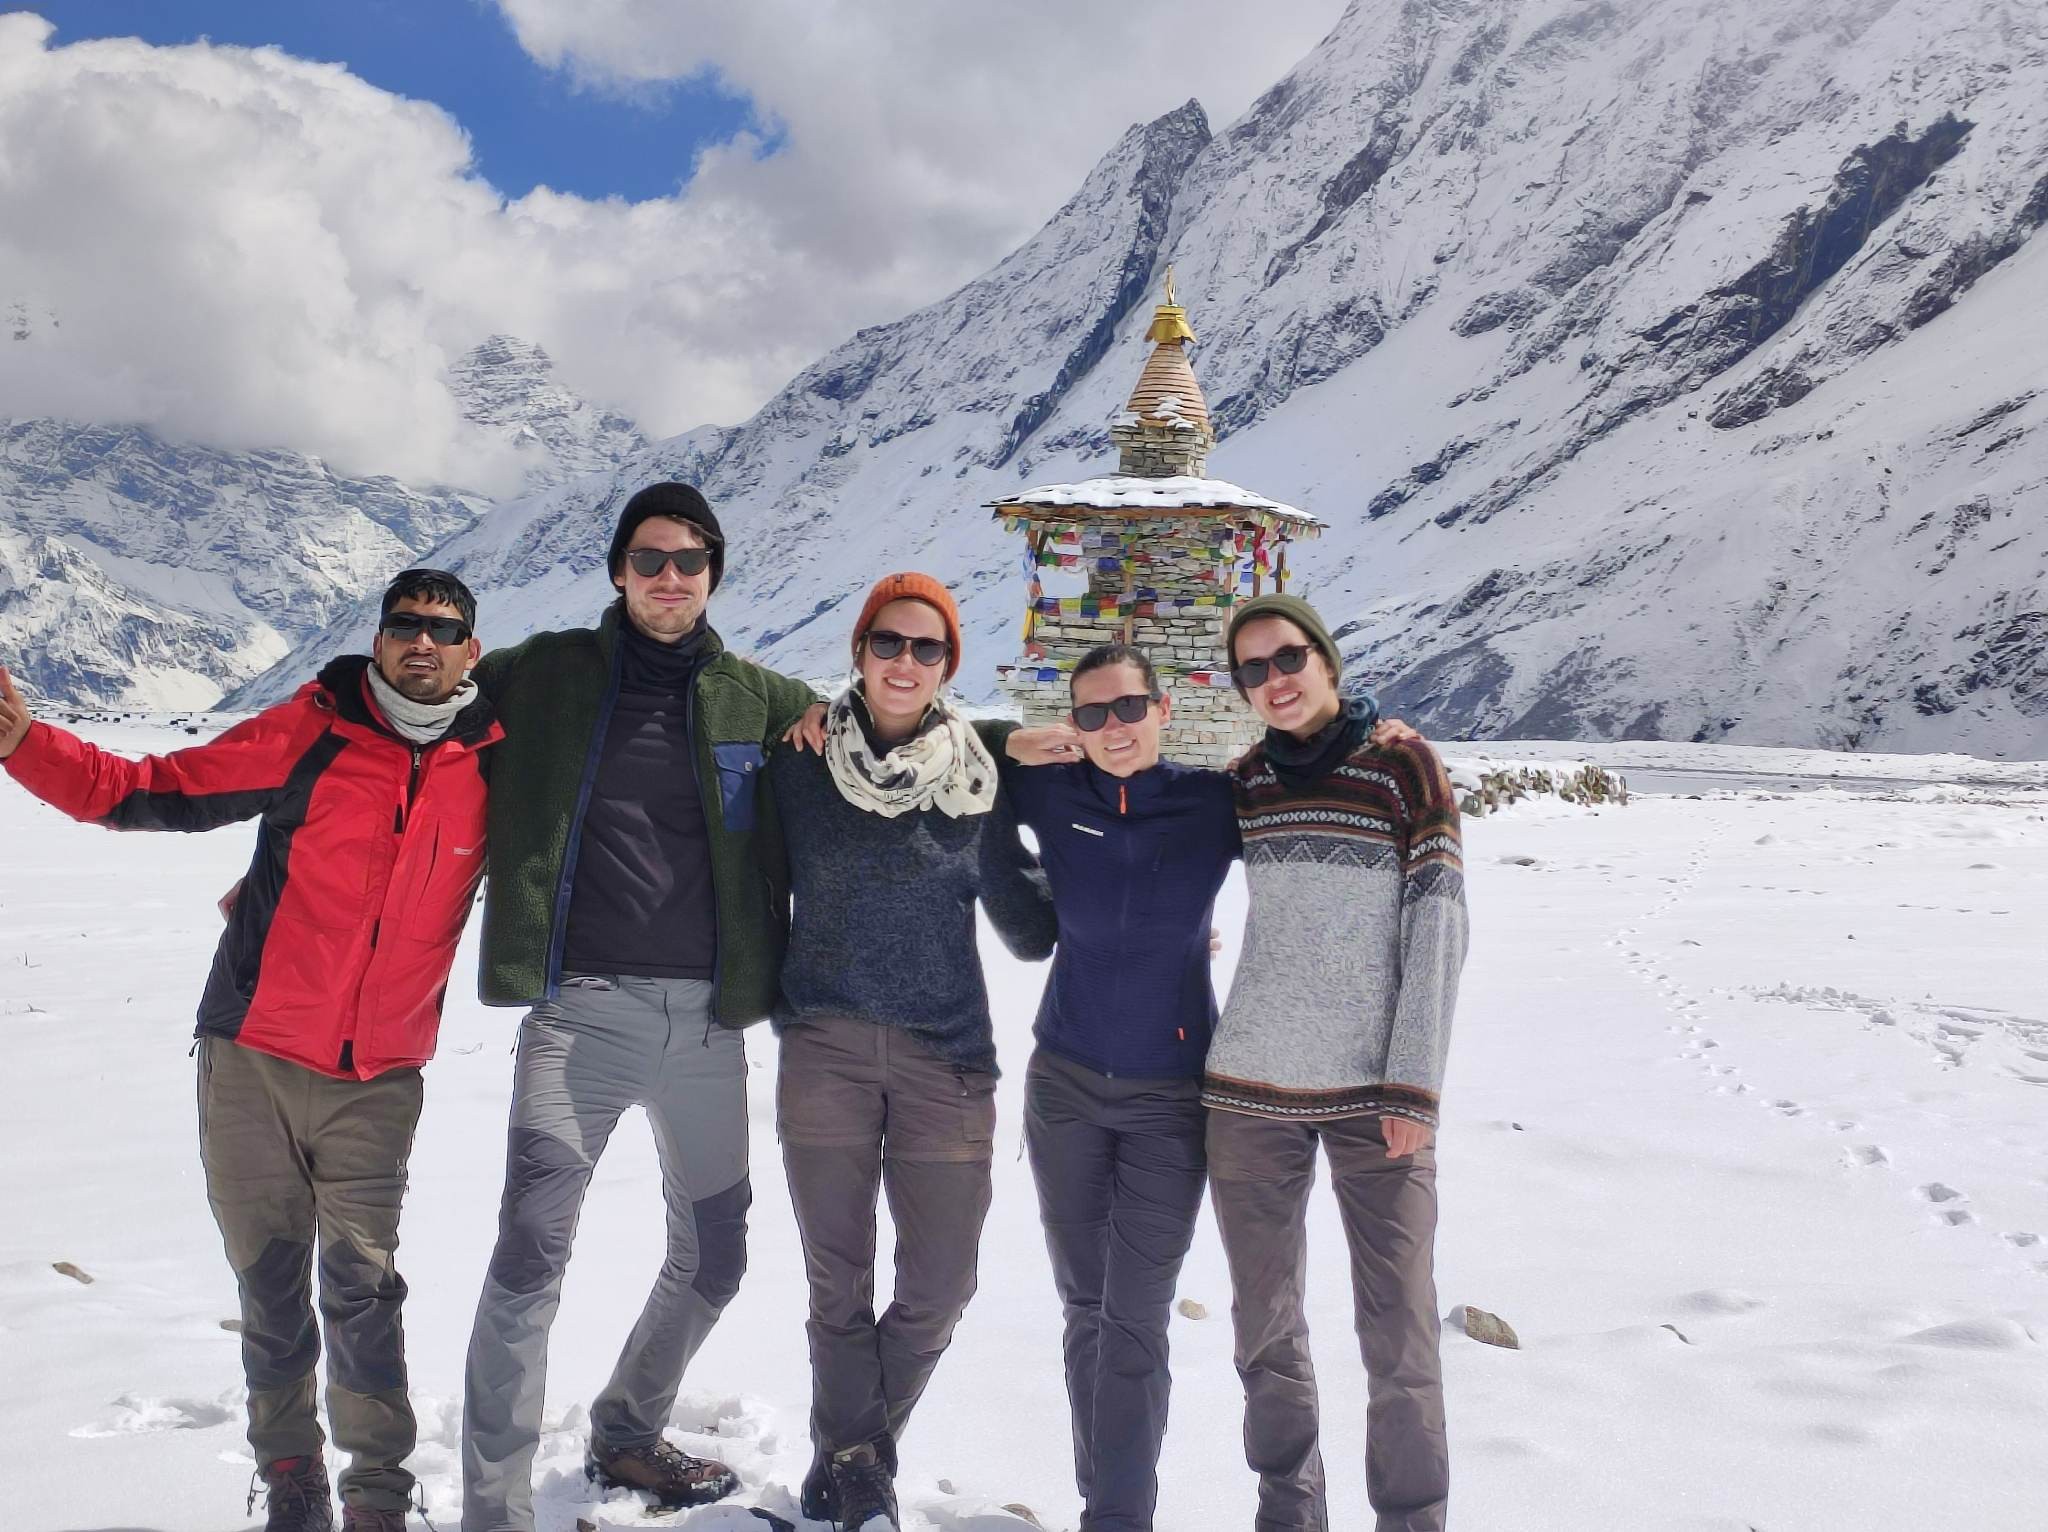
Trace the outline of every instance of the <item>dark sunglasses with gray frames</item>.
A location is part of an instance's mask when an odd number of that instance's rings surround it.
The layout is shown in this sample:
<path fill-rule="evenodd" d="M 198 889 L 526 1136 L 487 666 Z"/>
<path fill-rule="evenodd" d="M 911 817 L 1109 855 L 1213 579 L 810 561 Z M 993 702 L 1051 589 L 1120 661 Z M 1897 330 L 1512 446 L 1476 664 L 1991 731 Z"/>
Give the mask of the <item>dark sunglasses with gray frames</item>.
<path fill-rule="evenodd" d="M 639 548 L 630 550 L 623 556 L 634 572 L 647 579 L 659 578 L 665 566 L 672 562 L 680 573 L 686 576 L 698 575 L 708 568 L 712 557 L 712 551 L 707 548 L 686 548 L 670 550 L 651 548 Z"/>
<path fill-rule="evenodd" d="M 863 638 L 865 650 L 877 659 L 888 660 L 900 656 L 907 644 L 916 663 L 927 668 L 942 663 L 951 652 L 950 644 L 940 639 L 925 637 L 912 638 L 889 630 L 870 630 Z"/>
<path fill-rule="evenodd" d="M 1308 645 L 1289 645 L 1277 649 L 1269 656 L 1245 660 L 1235 665 L 1230 673 L 1237 685 L 1246 691 L 1256 690 L 1267 682 L 1271 669 L 1289 675 L 1297 674 L 1304 669 L 1311 651 Z"/>
<path fill-rule="evenodd" d="M 402 643 L 409 643 L 425 631 L 438 646 L 447 647 L 462 644 L 470 638 L 472 629 L 459 618 L 403 612 L 393 612 L 381 618 L 379 627 L 382 634 Z"/>
<path fill-rule="evenodd" d="M 1105 727 L 1111 715 L 1127 725 L 1135 725 L 1143 720 L 1152 704 L 1161 698 L 1155 693 L 1127 694 L 1110 701 L 1076 705 L 1071 710 L 1071 717 L 1076 727 L 1084 732 L 1096 732 Z"/>

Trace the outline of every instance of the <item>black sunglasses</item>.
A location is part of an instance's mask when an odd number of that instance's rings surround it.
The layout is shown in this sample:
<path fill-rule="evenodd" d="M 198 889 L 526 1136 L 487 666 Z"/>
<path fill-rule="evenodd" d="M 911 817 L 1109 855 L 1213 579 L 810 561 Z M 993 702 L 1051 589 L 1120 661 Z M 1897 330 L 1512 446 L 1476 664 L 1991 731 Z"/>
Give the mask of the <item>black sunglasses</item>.
<path fill-rule="evenodd" d="M 423 632 L 428 633 L 437 645 L 445 647 L 462 644 L 470 638 L 472 630 L 469 625 L 459 618 L 408 613 L 391 613 L 380 621 L 380 630 L 385 636 L 407 644 Z"/>
<path fill-rule="evenodd" d="M 1237 685 L 1247 691 L 1258 689 L 1268 681 L 1270 669 L 1276 668 L 1282 674 L 1292 675 L 1303 671 L 1311 651 L 1308 645 L 1288 645 L 1275 650 L 1270 656 L 1245 660 L 1234 666 L 1231 673 Z"/>
<path fill-rule="evenodd" d="M 889 630 L 871 630 L 864 637 L 864 647 L 873 657 L 883 660 L 893 659 L 902 653 L 907 644 L 917 665 L 929 667 L 942 663 L 951 652 L 951 645 L 943 640 L 925 637 L 911 638 Z"/>
<path fill-rule="evenodd" d="M 672 562 L 681 574 L 688 576 L 698 575 L 708 568 L 712 557 L 712 550 L 705 548 L 685 548 L 670 550 L 651 548 L 630 549 L 625 555 L 626 561 L 636 573 L 647 579 L 658 578 L 666 565 Z"/>
<path fill-rule="evenodd" d="M 1077 728 L 1084 732 L 1095 732 L 1105 727 L 1111 714 L 1126 725 L 1135 725 L 1144 719 L 1152 703 L 1160 699 L 1158 693 L 1122 695 L 1111 701 L 1077 705 L 1072 708 L 1071 717 Z"/>

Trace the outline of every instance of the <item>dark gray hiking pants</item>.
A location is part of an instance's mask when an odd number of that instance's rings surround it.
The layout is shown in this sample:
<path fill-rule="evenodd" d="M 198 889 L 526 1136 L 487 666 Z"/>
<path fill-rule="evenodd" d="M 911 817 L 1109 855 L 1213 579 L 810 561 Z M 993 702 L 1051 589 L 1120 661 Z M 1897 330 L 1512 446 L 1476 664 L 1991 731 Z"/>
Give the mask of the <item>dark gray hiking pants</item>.
<path fill-rule="evenodd" d="M 416 1421 L 408 1400 L 401 1309 L 408 1288 L 393 1264 L 407 1163 L 423 1098 L 419 1068 L 398 1069 L 369 1080 L 337 1079 L 220 1038 L 204 1037 L 198 1051 L 199 1136 L 208 1195 L 240 1291 L 243 1362 L 248 1390 L 249 1442 L 258 1464 L 320 1452 L 324 1441 L 315 1402 L 315 1372 L 320 1352 L 311 1294 L 317 1234 L 320 1314 L 326 1331 L 328 1416 L 335 1442 L 351 1456 L 337 1483 L 345 1503 L 373 1509 L 404 1508 L 414 1481 L 402 1465 L 416 1443 Z"/>
<path fill-rule="evenodd" d="M 1368 1376 L 1366 1462 L 1368 1492 L 1379 1532 L 1440 1532 L 1445 1525 L 1448 1471 L 1433 1260 L 1437 1207 L 1434 1145 L 1398 1160 L 1388 1158 L 1378 1116 L 1299 1123 L 1213 1109 L 1207 1136 L 1211 1196 L 1232 1276 L 1237 1368 L 1246 1393 L 1245 1441 L 1248 1463 L 1260 1476 L 1258 1532 L 1328 1532 L 1315 1383 L 1302 1304 L 1306 1256 L 1305 1211 L 1321 1142 L 1350 1254 L 1356 1325 Z"/>
<path fill-rule="evenodd" d="M 750 1201 L 744 1043 L 741 1033 L 711 1024 L 709 981 L 625 977 L 564 980 L 560 999 L 534 1008 L 521 1023 L 499 1233 L 478 1308 L 468 1355 L 462 1452 L 465 1532 L 532 1532 L 532 1472 L 544 1402 L 547 1343 L 585 1191 L 616 1123 L 629 1106 L 645 1107 L 662 1167 L 668 1238 L 666 1257 L 608 1384 L 591 1408 L 591 1434 L 608 1447 L 629 1448 L 654 1442 L 667 1422 L 687 1364 L 737 1289 L 745 1267 L 746 1220 Z"/>
<path fill-rule="evenodd" d="M 1041 1050 L 1031 1059 L 1026 1086 L 1026 1136 L 1056 1286 L 1065 1310 L 1065 1370 L 1071 1410 L 1077 1487 L 1084 1500 L 1083 1532 L 1150 1532 L 1157 1497 L 1157 1467 L 1169 1411 L 1168 1329 L 1178 1274 L 1192 1239 L 1204 1185 L 1204 1115 L 1197 1080 L 1116 1080 Z"/>
<path fill-rule="evenodd" d="M 812 1436 L 825 1453 L 902 1433 L 976 1287 L 979 1238 L 991 1201 L 995 1079 L 988 1073 L 958 1070 L 894 1027 L 833 1018 L 790 1025 L 782 1033 L 778 1093 L 778 1128 L 811 1291 L 808 1332 L 813 1370 Z M 877 1197 L 885 1189 L 896 1236 L 892 1303 L 878 1320 L 874 1308 Z"/>

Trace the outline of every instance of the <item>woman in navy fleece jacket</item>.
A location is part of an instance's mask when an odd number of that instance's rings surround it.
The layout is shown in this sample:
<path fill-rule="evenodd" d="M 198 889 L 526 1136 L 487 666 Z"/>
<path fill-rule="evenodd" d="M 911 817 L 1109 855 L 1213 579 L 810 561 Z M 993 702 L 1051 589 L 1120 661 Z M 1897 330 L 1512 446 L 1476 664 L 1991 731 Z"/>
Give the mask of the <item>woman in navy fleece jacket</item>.
<path fill-rule="evenodd" d="M 1149 660 L 1138 649 L 1108 644 L 1083 657 L 1071 679 L 1076 722 L 1012 735 L 1003 779 L 1019 820 L 1033 829 L 1053 895 L 1060 936 L 1036 1023 L 1037 1047 L 1026 1078 L 1026 1135 L 1057 1287 L 1065 1309 L 1065 1359 L 1079 1490 L 1087 1506 L 1085 1525 L 1119 1529 L 1151 1528 L 1170 1385 L 1167 1330 L 1179 1268 L 1191 1242 L 1206 1178 L 1201 1075 L 1217 1008 L 1209 971 L 1213 901 L 1240 847 L 1229 777 L 1160 760 L 1160 734 L 1171 713 Z M 1067 764 L 1017 766 L 1015 760 L 1059 760 L 1078 745 L 1085 758 Z"/>

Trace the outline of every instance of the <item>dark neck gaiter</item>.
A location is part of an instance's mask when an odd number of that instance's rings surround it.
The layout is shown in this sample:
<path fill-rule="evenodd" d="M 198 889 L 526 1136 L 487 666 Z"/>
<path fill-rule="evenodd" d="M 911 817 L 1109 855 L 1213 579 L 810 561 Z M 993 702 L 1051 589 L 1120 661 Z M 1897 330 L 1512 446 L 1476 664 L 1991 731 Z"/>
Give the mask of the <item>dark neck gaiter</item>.
<path fill-rule="evenodd" d="M 1371 697 L 1346 698 L 1336 717 L 1305 742 L 1284 731 L 1268 729 L 1264 738 L 1265 752 L 1281 781 L 1290 788 L 1304 788 L 1330 773 L 1364 742 L 1378 718 L 1377 705 Z"/>

